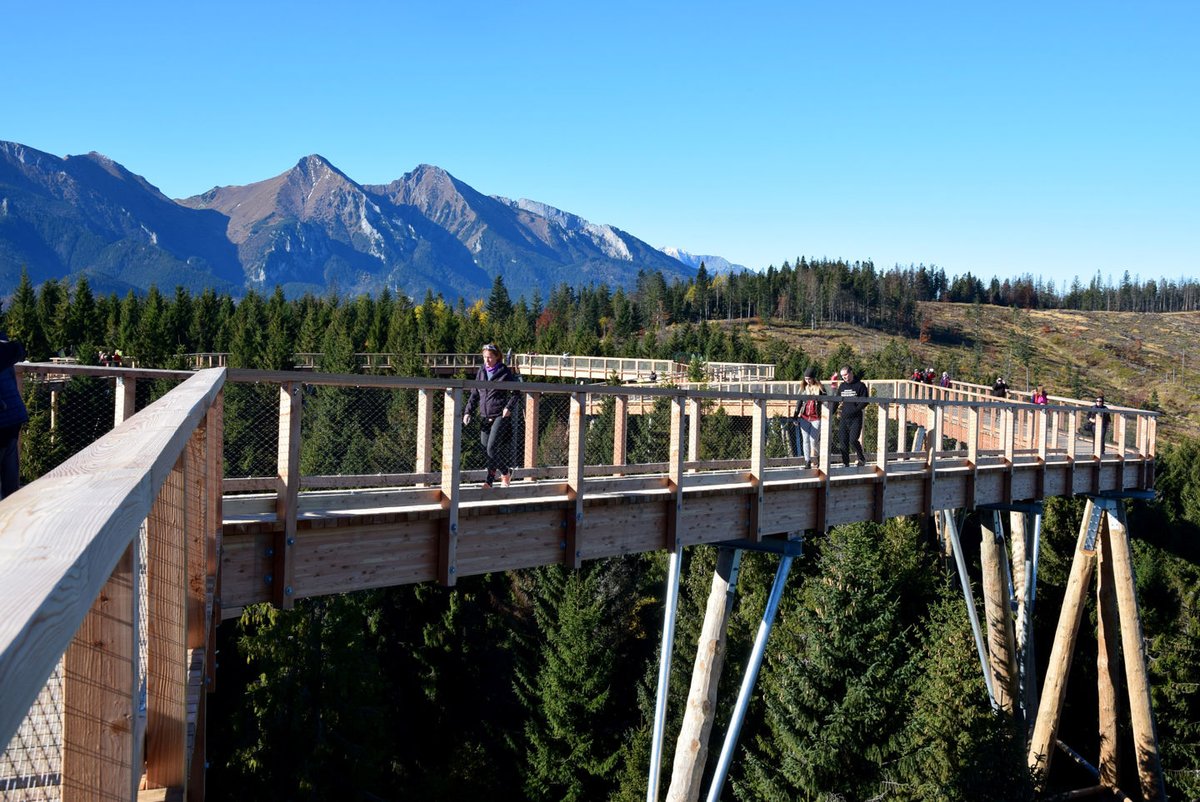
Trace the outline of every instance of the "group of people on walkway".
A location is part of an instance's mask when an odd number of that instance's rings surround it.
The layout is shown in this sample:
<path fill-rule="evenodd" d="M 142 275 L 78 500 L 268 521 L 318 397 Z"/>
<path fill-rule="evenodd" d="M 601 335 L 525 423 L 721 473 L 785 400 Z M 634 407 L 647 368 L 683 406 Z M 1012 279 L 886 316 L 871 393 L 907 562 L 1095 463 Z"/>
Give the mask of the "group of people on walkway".
<path fill-rule="evenodd" d="M 861 439 L 866 404 L 858 399 L 867 399 L 871 392 L 850 365 L 843 365 L 830 379 L 828 391 L 821 381 L 814 366 L 805 370 L 793 414 L 792 435 L 795 455 L 803 457 L 805 468 L 811 469 L 818 463 L 821 432 L 821 397 L 833 396 L 838 399 L 833 411 L 837 416 L 837 438 L 835 442 L 843 467 L 851 467 L 850 456 L 853 450 L 856 466 L 865 466 L 866 457 Z M 512 455 L 513 425 L 520 401 L 519 392 L 499 386 L 503 382 L 520 380 L 514 371 L 504 362 L 499 347 L 489 342 L 481 348 L 483 363 L 477 370 L 475 380 L 488 386 L 473 388 L 467 397 L 462 422 L 467 426 L 477 419 L 479 441 L 486 455 L 486 473 L 483 486 L 489 488 L 498 480 L 504 488 L 511 484 L 513 460 Z M 1088 409 L 1084 430 L 1101 439 L 1101 454 L 1107 431 L 1107 408 L 1102 394 L 1098 394 L 1094 406 Z M 1010 389 L 1001 375 L 991 387 L 992 398 L 1008 398 Z M 1030 395 L 1032 403 L 1046 405 L 1049 401 L 1045 387 L 1039 383 Z M 925 382 L 930 370 L 914 372 L 914 380 Z M 949 384 L 949 372 L 943 372 L 943 380 Z"/>

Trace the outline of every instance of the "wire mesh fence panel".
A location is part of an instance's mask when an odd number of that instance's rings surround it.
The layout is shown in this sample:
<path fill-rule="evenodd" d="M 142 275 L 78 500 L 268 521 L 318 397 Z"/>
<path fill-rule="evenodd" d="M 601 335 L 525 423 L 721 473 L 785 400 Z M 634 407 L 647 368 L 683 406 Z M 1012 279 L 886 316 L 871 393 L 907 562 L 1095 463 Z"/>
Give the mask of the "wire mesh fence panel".
<path fill-rule="evenodd" d="M 557 468 L 566 466 L 569 458 L 569 431 L 571 396 L 564 393 L 543 393 L 538 404 L 539 411 L 536 459 L 538 468 Z"/>
<path fill-rule="evenodd" d="M 749 414 L 731 414 L 718 402 L 711 402 L 702 405 L 702 412 L 699 422 L 699 460 L 707 461 L 745 460 L 751 458 L 752 431 L 753 421 Z M 753 408 L 746 406 L 744 410 L 748 412 Z M 741 407 L 737 407 L 738 412 L 743 411 Z"/>
<path fill-rule="evenodd" d="M 275 476 L 278 470 L 278 436 L 280 387 L 276 384 L 258 383 L 231 383 L 226 384 L 224 391 L 224 477 Z"/>
<path fill-rule="evenodd" d="M 63 732 L 63 664 L 61 658 L 26 717 L 0 756 L 0 799 L 4 802 L 30 802 L 55 801 L 61 799 L 62 750 Z"/>
<path fill-rule="evenodd" d="M 587 465 L 614 465 L 614 437 L 619 427 L 617 419 L 617 402 L 615 396 L 591 393 L 586 396 L 585 411 L 586 416 L 584 428 L 585 438 L 584 452 Z"/>
<path fill-rule="evenodd" d="M 303 477 L 354 476 L 382 474 L 411 473 L 415 471 L 418 433 L 418 402 L 416 390 L 307 384 L 302 387 L 300 458 L 300 472 Z"/>
<path fill-rule="evenodd" d="M 666 397 L 631 397 L 626 437 L 627 449 L 627 463 L 631 466 L 650 463 L 666 463 L 670 457 L 671 413 L 671 400 Z M 686 442 L 686 428 L 683 441 Z"/>

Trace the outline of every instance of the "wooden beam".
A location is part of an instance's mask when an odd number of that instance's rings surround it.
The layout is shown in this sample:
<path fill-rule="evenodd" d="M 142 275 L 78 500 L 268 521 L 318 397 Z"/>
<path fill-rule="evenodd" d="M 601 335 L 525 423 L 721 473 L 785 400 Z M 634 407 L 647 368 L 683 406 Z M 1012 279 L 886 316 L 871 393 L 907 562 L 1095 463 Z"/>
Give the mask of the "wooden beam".
<path fill-rule="evenodd" d="M 459 533 L 460 476 L 461 469 L 462 419 L 464 405 L 462 387 L 451 387 L 444 391 L 443 440 L 440 504 L 445 514 L 439 525 L 438 566 L 437 574 L 441 583 L 447 586 L 455 586 L 457 577 L 457 545 Z"/>
<path fill-rule="evenodd" d="M 433 460 L 433 404 L 435 396 L 435 390 L 428 388 L 419 388 L 417 392 L 417 436 L 414 473 L 431 473 Z"/>
<path fill-rule="evenodd" d="M 573 568 L 578 568 L 582 565 L 583 551 L 581 540 L 583 524 L 584 468 L 586 459 L 585 450 L 586 438 L 585 425 L 586 393 L 573 393 L 570 398 L 568 429 L 568 449 L 567 494 L 571 503 L 566 513 L 566 529 L 567 533 L 563 561 L 567 565 Z"/>
<path fill-rule="evenodd" d="M 754 403 L 752 415 L 751 454 L 750 480 L 753 490 L 750 500 L 750 510 L 748 539 L 752 542 L 761 542 L 763 535 L 763 515 L 764 491 L 767 420 L 766 400 L 760 399 Z"/>
<path fill-rule="evenodd" d="M 537 461 L 541 392 L 529 392 L 524 395 L 524 458 L 523 467 L 532 468 L 537 465 Z"/>
<path fill-rule="evenodd" d="M 1065 440 L 1066 457 L 1067 465 L 1066 474 L 1067 486 L 1069 495 L 1074 495 L 1076 460 L 1076 450 L 1078 431 L 1078 410 L 1072 409 L 1068 414 L 1068 428 Z"/>
<path fill-rule="evenodd" d="M 293 584 L 293 570 L 297 512 L 300 481 L 301 385 L 298 381 L 280 384 L 276 494 L 276 518 L 283 523 L 283 528 L 275 535 L 271 548 L 271 586 L 273 603 L 282 609 L 291 609 L 294 603 Z"/>
<path fill-rule="evenodd" d="M 699 640 L 685 711 L 676 746 L 671 781 L 667 796 L 667 802 L 690 802 L 699 798 L 711 732 L 716 713 L 717 691 L 725 657 L 728 620 L 732 609 L 737 578 L 738 551 L 730 548 L 719 548 Z"/>
<path fill-rule="evenodd" d="M 1009 513 L 1012 561 L 1013 593 L 1018 603 L 1014 625 L 1016 654 L 1020 679 L 1021 707 L 1026 720 L 1036 711 L 1036 667 L 1033 650 L 1033 620 L 1031 606 L 1037 591 L 1028 584 L 1034 580 L 1031 575 L 1034 562 L 1034 546 L 1029 525 L 1029 513 L 1013 509 Z"/>
<path fill-rule="evenodd" d="M 146 779 L 148 787 L 186 787 L 188 768 L 186 748 L 187 698 L 187 606 L 186 602 L 187 554 L 183 535 L 187 527 L 187 463 L 182 455 L 164 484 L 147 523 L 147 593 L 149 602 L 147 661 Z"/>
<path fill-rule="evenodd" d="M 208 476 L 205 452 L 207 436 L 207 418 L 193 433 L 182 456 L 185 462 L 184 475 L 186 479 L 184 528 L 180 533 L 185 540 L 187 575 L 186 589 L 187 605 L 187 648 L 192 649 L 204 648 L 208 639 L 208 620 L 206 614 L 208 589 L 208 534 L 206 518 L 207 506 L 207 482 Z"/>
<path fill-rule="evenodd" d="M 83 802 L 97 798 L 132 799 L 141 778 L 140 739 L 135 737 L 137 714 L 135 705 L 140 685 L 135 629 L 137 625 L 137 546 L 128 547 L 66 651 L 63 669 L 63 715 L 62 798 L 64 802 Z"/>
<path fill-rule="evenodd" d="M 687 402 L 687 433 L 687 461 L 694 462 L 699 461 L 700 429 L 701 410 L 699 399 L 688 397 Z"/>
<path fill-rule="evenodd" d="M 1019 680 L 1014 629 L 1010 609 L 1006 573 L 1007 555 L 999 511 L 987 510 L 980 515 L 981 531 L 980 559 L 982 567 L 984 606 L 988 630 L 988 646 L 994 694 L 998 707 L 1010 715 L 1015 714 L 1019 695 Z"/>
<path fill-rule="evenodd" d="M 832 462 L 832 445 L 834 434 L 832 430 L 835 400 L 820 402 L 821 419 L 817 442 L 818 450 L 818 473 L 820 482 L 814 501 L 814 530 L 825 533 L 828 529 L 829 480 Z"/>
<path fill-rule="evenodd" d="M 1003 430 L 1003 456 L 1006 468 L 1003 475 L 1003 482 L 1002 503 L 1012 503 L 1012 483 L 1017 429 L 1013 407 L 1005 407 L 1002 412 Z"/>
<path fill-rule="evenodd" d="M 685 447 L 683 441 L 684 407 L 685 397 L 681 395 L 671 397 L 668 472 L 668 497 L 666 511 L 666 528 L 663 548 L 672 553 L 678 545 L 680 520 L 683 513 L 683 484 Z"/>
<path fill-rule="evenodd" d="M 206 556 L 207 572 L 212 581 L 212 590 L 208 645 L 205 652 L 206 658 L 205 686 L 208 691 L 215 691 L 215 681 L 216 629 L 221 620 L 221 587 L 220 560 L 223 532 L 223 497 L 222 490 L 224 469 L 223 452 L 223 392 L 216 397 L 206 416 L 207 424 L 206 470 L 208 475 L 208 482 L 206 490 L 206 523 L 208 530 L 206 545 Z"/>
<path fill-rule="evenodd" d="M 979 407 L 968 407 L 967 457 L 969 469 L 969 476 L 965 508 L 969 510 L 975 509 L 977 504 L 977 478 L 979 458 L 979 447 L 981 432 L 981 419 Z"/>
<path fill-rule="evenodd" d="M 1089 536 L 1089 529 L 1098 526 L 1099 509 L 1089 497 L 1087 502 L 1079 534 L 1048 665 L 1032 736 L 1028 748 L 1027 762 L 1039 788 L 1043 787 L 1048 774 L 1066 694 L 1067 682 L 1085 600 L 1096 560 L 1096 552 L 1094 546 L 1095 530 Z"/>
<path fill-rule="evenodd" d="M 137 379 L 133 377 L 117 376 L 115 380 L 114 395 L 114 426 L 123 422 L 134 414 L 136 406 L 136 385 Z"/>
<path fill-rule="evenodd" d="M 1114 584 L 1111 538 L 1107 534 L 1099 539 L 1097 581 L 1097 674 L 1099 741 L 1098 778 L 1101 784 L 1110 787 L 1120 787 L 1120 719 L 1117 699 L 1122 686 L 1119 644 L 1119 615 Z"/>
<path fill-rule="evenodd" d="M 627 458 L 627 441 L 629 406 L 627 396 L 614 396 L 615 403 L 614 412 L 614 429 L 612 462 L 613 466 L 622 466 L 626 464 Z"/>
<path fill-rule="evenodd" d="M 1106 513 L 1106 518 L 1113 556 L 1113 570 L 1121 630 L 1121 639 L 1125 671 L 1128 687 L 1135 760 L 1138 769 L 1142 798 L 1148 802 L 1166 799 L 1153 713 L 1145 644 L 1137 602 L 1131 545 L 1126 526 L 1122 502 L 1116 501 Z"/>

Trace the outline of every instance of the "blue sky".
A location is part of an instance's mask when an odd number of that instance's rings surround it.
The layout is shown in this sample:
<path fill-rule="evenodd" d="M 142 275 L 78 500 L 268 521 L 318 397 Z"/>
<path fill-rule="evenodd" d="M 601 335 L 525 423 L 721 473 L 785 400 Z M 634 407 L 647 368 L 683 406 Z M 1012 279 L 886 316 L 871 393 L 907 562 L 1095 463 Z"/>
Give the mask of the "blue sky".
<path fill-rule="evenodd" d="M 426 162 L 440 166 L 482 192 L 534 199 L 625 230 L 657 247 L 669 245 L 761 268 L 801 256 L 872 260 L 881 267 L 922 263 L 986 278 L 1033 274 L 1061 283 L 1075 276 L 1196 277 L 1200 269 L 1200 2 L 820 3 L 798 2 L 423 2 L 55 2 L 7 4 L 3 12 L 6 73 L 0 81 L 0 137 L 61 156 L 99 150 L 176 197 L 277 176 L 310 152 L 322 154 L 359 183 L 385 183 Z"/>

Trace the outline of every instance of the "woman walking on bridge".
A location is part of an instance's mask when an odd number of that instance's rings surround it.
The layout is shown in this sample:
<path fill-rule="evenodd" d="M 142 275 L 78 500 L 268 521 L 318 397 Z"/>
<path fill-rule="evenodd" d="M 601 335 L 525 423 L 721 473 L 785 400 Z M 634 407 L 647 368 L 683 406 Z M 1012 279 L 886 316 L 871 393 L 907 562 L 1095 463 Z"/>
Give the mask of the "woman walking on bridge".
<path fill-rule="evenodd" d="M 480 416 L 480 441 L 487 454 L 487 472 L 484 487 L 492 487 L 497 473 L 501 476 L 502 486 L 508 487 L 511 480 L 511 455 L 512 416 L 519 402 L 519 392 L 498 388 L 472 388 L 468 397 L 463 418 L 464 425 L 469 424 L 473 412 L 478 408 Z M 499 347 L 490 343 L 481 347 L 484 365 L 477 369 L 475 380 L 496 383 L 516 380 L 512 370 L 502 362 Z"/>

